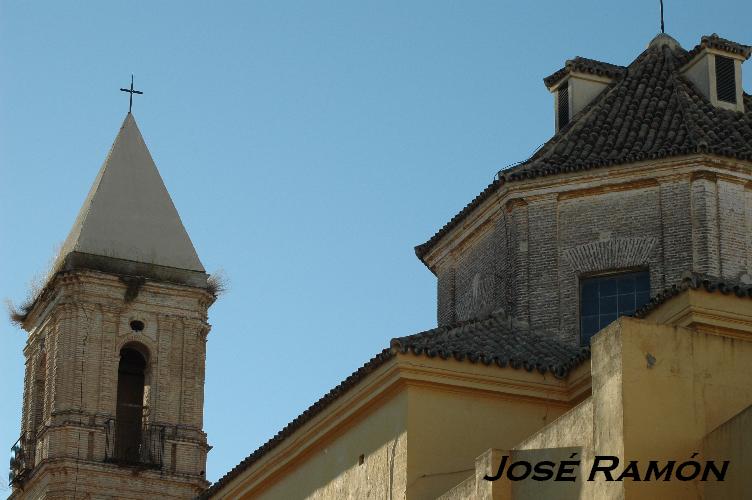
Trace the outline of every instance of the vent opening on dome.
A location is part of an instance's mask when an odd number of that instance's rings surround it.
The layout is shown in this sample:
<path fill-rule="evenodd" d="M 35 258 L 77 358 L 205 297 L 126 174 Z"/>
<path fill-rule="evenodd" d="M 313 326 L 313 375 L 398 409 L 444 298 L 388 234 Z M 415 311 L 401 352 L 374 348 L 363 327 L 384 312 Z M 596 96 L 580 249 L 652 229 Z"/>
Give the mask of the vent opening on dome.
<path fill-rule="evenodd" d="M 737 100 L 735 65 L 734 60 L 728 57 L 716 55 L 715 60 L 716 85 L 717 99 L 726 103 L 736 104 Z"/>
<path fill-rule="evenodd" d="M 557 123 L 558 129 L 563 128 L 569 122 L 570 118 L 569 89 L 567 82 L 558 89 L 558 107 L 557 112 L 558 118 Z"/>

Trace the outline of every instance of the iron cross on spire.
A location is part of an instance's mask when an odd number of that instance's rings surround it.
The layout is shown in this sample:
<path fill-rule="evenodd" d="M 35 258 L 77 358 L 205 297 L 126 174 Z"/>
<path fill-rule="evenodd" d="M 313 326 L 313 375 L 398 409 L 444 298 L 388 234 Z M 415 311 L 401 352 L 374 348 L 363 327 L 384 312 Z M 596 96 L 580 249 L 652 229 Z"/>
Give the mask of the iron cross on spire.
<path fill-rule="evenodd" d="M 131 113 L 132 107 L 133 98 L 133 94 L 143 94 L 143 92 L 141 91 L 134 90 L 133 76 L 132 74 L 131 80 L 130 89 L 124 88 L 119 89 L 124 92 L 128 92 L 130 94 L 129 97 L 129 113 Z"/>

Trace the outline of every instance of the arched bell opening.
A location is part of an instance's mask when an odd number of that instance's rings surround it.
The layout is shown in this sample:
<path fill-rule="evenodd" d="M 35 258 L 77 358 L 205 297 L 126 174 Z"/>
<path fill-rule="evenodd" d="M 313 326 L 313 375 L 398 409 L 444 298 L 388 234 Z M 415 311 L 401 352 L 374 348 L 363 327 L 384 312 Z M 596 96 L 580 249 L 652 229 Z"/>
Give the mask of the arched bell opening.
<path fill-rule="evenodd" d="M 124 462 L 137 463 L 141 462 L 143 443 L 144 411 L 144 396 L 146 383 L 148 351 L 145 347 L 137 344 L 128 344 L 121 349 L 118 370 L 118 375 L 115 441 L 115 454 L 117 459 Z"/>

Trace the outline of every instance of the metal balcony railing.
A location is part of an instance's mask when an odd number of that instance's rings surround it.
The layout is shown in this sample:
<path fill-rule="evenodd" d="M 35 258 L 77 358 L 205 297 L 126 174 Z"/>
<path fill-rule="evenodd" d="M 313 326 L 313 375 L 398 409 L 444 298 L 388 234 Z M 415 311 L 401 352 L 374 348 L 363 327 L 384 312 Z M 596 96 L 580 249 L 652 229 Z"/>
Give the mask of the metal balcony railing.
<path fill-rule="evenodd" d="M 137 420 L 111 419 L 105 422 L 106 439 L 105 454 L 105 461 L 123 465 L 138 466 L 148 468 L 161 469 L 163 465 L 163 459 L 166 428 L 162 425 L 143 423 Z"/>
<path fill-rule="evenodd" d="M 22 483 L 33 468 L 34 462 L 34 448 L 33 443 L 22 436 L 17 441 L 11 448 L 9 482 L 11 486 Z"/>

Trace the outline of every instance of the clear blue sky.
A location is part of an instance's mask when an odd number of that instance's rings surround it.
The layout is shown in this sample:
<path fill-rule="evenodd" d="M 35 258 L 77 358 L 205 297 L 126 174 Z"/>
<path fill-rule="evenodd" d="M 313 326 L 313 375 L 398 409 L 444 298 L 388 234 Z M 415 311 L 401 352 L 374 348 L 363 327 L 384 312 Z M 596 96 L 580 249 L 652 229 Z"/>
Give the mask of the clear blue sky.
<path fill-rule="evenodd" d="M 204 426 L 214 447 L 208 456 L 208 479 L 218 478 L 396 337 L 435 326 L 435 278 L 414 256 L 413 246 L 426 240 L 489 183 L 498 169 L 525 158 L 553 133 L 553 103 L 541 80 L 576 55 L 627 65 L 658 31 L 658 0 L 609 1 L 336 1 L 201 2 L 0 2 L 0 296 L 22 301 L 29 279 L 45 270 L 56 246 L 64 239 L 127 110 L 127 95 L 117 91 L 135 74 L 137 87 L 146 93 L 136 98 L 133 112 L 206 269 L 225 269 L 231 290 L 211 308 Z M 667 0 L 667 31 L 689 49 L 705 34 L 714 33 L 744 43 L 752 43 L 752 1 L 727 1 L 722 16 L 712 2 Z M 5 320 L 0 327 L 0 446 L 10 446 L 19 436 L 24 334 Z M 746 64 L 745 89 L 751 91 L 752 63 Z"/>

